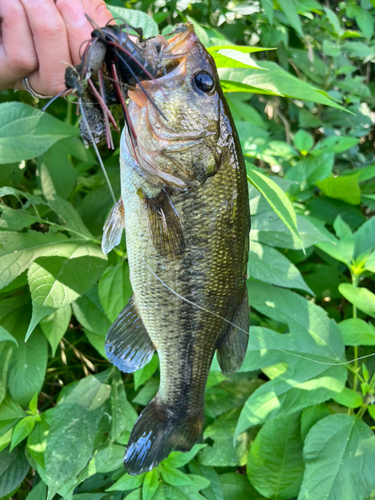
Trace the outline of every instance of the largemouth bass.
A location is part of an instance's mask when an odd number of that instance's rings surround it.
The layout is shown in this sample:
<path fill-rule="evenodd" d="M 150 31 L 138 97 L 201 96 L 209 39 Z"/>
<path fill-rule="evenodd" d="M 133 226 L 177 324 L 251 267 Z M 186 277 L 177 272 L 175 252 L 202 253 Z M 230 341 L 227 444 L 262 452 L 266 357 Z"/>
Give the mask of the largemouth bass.
<path fill-rule="evenodd" d="M 221 88 L 214 61 L 199 40 L 191 25 L 184 25 L 169 42 L 164 52 L 165 74 L 154 81 L 142 82 L 156 105 L 152 104 L 141 89 L 129 92 L 129 110 L 136 138 L 136 143 L 125 128 L 121 140 L 121 199 L 113 209 L 105 226 L 103 248 L 106 253 L 118 242 L 124 225 L 133 296 L 109 331 L 106 340 L 106 352 L 109 359 L 123 372 L 133 372 L 148 363 L 156 349 L 160 360 L 160 386 L 157 394 L 141 413 L 131 433 L 124 461 L 128 474 L 138 474 L 152 469 L 173 450 L 189 451 L 197 441 L 202 430 L 204 415 L 204 393 L 211 362 L 216 350 L 223 373 L 232 373 L 239 369 L 244 359 L 248 340 L 249 310 L 245 281 L 249 244 L 250 219 L 247 182 L 244 162 L 236 130 Z"/>

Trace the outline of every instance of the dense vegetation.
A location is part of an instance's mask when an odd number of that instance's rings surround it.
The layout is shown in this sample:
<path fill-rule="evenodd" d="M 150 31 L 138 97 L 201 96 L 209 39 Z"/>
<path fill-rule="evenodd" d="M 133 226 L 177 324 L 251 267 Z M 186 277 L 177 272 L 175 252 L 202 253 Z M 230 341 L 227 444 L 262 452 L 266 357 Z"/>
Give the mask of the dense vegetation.
<path fill-rule="evenodd" d="M 26 92 L 1 92 L 0 101 L 0 498 L 43 500 L 54 498 L 82 500 L 176 500 L 323 499 L 358 500 L 375 498 L 375 361 L 375 329 L 371 322 L 375 315 L 375 193 L 374 133 L 375 113 L 375 74 L 374 0 L 319 3 L 315 0 L 205 1 L 138 1 L 125 6 L 148 14 L 119 10 L 125 3 L 113 0 L 114 11 L 136 25 L 143 26 L 148 37 L 188 18 L 195 20 L 198 34 L 214 56 L 237 125 L 248 167 L 252 223 L 248 286 L 252 325 L 247 356 L 240 373 L 225 378 L 214 361 L 207 388 L 203 441 L 188 454 L 174 453 L 153 472 L 132 478 L 123 472 L 122 460 L 129 433 L 139 413 L 156 392 L 159 378 L 157 354 L 143 370 L 127 376 L 110 366 L 104 355 L 104 339 L 108 328 L 131 295 L 125 241 L 106 258 L 99 249 L 103 224 L 113 202 L 95 157 L 80 142 L 74 103 L 59 99 L 45 115 Z M 102 154 L 115 194 L 119 195 L 118 149 L 113 154 L 103 148 Z"/>

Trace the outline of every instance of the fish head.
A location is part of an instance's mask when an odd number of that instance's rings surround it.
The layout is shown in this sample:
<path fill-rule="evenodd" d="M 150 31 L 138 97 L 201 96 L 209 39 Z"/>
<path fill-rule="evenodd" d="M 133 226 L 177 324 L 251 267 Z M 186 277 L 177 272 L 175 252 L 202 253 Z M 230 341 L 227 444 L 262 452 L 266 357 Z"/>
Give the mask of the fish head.
<path fill-rule="evenodd" d="M 220 141 L 220 123 L 223 115 L 222 92 L 215 64 L 211 56 L 199 40 L 191 24 L 187 24 L 184 31 L 174 35 L 163 48 L 162 63 L 157 79 L 141 82 L 134 91 L 129 91 L 129 113 L 137 140 L 133 140 L 130 133 L 125 133 L 124 138 L 130 152 L 142 171 L 152 182 L 180 190 L 196 188 L 219 169 L 221 150 Z"/>

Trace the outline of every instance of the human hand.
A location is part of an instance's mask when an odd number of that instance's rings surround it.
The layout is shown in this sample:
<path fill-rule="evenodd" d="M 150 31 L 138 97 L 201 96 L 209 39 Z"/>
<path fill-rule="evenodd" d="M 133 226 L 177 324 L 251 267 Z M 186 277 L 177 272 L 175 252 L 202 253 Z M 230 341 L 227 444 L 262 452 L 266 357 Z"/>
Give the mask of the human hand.
<path fill-rule="evenodd" d="M 0 91 L 11 88 L 24 90 L 23 78 L 27 77 L 33 90 L 40 94 L 48 96 L 56 95 L 65 89 L 65 71 L 68 64 L 76 65 L 80 62 L 79 49 L 83 42 L 91 38 L 92 27 L 85 16 L 85 12 L 100 26 L 104 26 L 112 17 L 103 0 L 0 0 Z"/>

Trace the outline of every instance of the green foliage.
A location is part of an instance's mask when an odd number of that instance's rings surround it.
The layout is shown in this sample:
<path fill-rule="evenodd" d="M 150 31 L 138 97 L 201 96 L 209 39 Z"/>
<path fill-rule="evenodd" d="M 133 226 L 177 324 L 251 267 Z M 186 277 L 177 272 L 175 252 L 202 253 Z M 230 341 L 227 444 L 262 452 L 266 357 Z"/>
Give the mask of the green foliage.
<path fill-rule="evenodd" d="M 132 294 L 124 239 L 106 258 L 100 248 L 103 225 L 113 202 L 96 159 L 81 143 L 72 101 L 56 100 L 45 114 L 26 92 L 1 92 L 0 100 L 0 498 L 19 500 L 203 500 L 295 499 L 302 500 L 367 500 L 375 496 L 375 350 L 375 217 L 375 172 L 373 127 L 375 112 L 374 60 L 374 1 L 324 3 L 313 0 L 265 0 L 243 3 L 222 1 L 162 2 L 110 0 L 113 15 L 124 17 L 131 25 L 143 28 L 146 37 L 170 32 L 173 24 L 190 20 L 215 61 L 238 132 L 247 167 L 252 224 L 248 272 L 248 290 L 252 313 L 248 350 L 240 373 L 225 377 L 214 358 L 206 390 L 203 440 L 188 453 L 174 452 L 156 469 L 136 477 L 124 473 L 122 462 L 129 435 L 140 412 L 156 392 L 160 378 L 157 353 L 148 365 L 134 374 L 122 374 L 108 363 L 104 351 L 105 334 Z M 100 149 L 116 197 L 120 193 L 118 153 Z"/>

